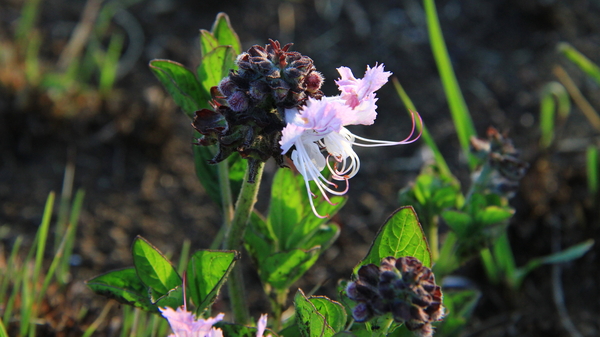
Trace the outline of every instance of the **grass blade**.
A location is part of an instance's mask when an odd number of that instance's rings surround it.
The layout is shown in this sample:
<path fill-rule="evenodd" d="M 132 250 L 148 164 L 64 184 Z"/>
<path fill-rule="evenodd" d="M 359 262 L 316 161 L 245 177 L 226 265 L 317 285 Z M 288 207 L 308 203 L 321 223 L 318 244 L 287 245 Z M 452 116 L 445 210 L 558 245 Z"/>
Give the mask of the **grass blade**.
<path fill-rule="evenodd" d="M 540 106 L 540 129 L 541 133 L 540 144 L 541 148 L 546 148 L 550 146 L 553 140 L 555 131 L 555 112 L 558 112 L 558 117 L 562 122 L 568 115 L 571 108 L 570 98 L 565 88 L 559 83 L 554 81 L 545 85 L 542 91 Z"/>
<path fill-rule="evenodd" d="M 438 69 L 444 89 L 450 110 L 458 135 L 459 141 L 463 151 L 468 159 L 469 167 L 473 170 L 477 162 L 474 156 L 470 155 L 470 137 L 476 135 L 475 128 L 451 64 L 439 21 L 434 0 L 424 0 L 424 5 L 431 47 Z"/>
<path fill-rule="evenodd" d="M 560 52 L 585 73 L 594 80 L 600 85 L 600 68 L 568 43 L 560 43 L 557 47 L 558 51 Z"/>
<path fill-rule="evenodd" d="M 598 193 L 599 187 L 599 175 L 600 173 L 598 149 L 594 146 L 589 146 L 586 151 L 587 173 L 588 190 L 594 197 Z"/>
<path fill-rule="evenodd" d="M 437 146 L 435 142 L 429 133 L 424 123 L 417 126 L 422 129 L 422 133 L 421 137 L 433 153 L 436 162 L 440 170 L 441 174 L 448 176 L 452 176 L 450 170 L 445 160 Z M 410 111 L 418 111 L 415 107 L 412 101 L 403 88 L 399 82 L 396 77 L 392 77 L 392 81 L 395 88 L 399 96 L 403 102 L 406 108 Z"/>
<path fill-rule="evenodd" d="M 553 70 L 553 72 L 568 92 L 572 98 L 575 103 L 584 114 L 591 124 L 596 130 L 600 131 L 600 116 L 598 113 L 585 98 L 566 71 L 560 66 L 556 66 Z"/>

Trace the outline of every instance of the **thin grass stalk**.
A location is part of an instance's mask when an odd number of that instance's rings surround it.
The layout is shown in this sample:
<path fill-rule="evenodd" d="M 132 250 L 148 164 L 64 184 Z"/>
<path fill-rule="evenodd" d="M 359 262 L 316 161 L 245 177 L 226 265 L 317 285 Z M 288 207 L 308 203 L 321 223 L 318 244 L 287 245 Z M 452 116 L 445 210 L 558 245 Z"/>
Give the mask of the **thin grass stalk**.
<path fill-rule="evenodd" d="M 73 227 L 68 233 L 65 238 L 64 258 L 62 259 L 60 264 L 57 269 L 56 276 L 58 281 L 65 285 L 68 281 L 69 275 L 69 265 L 71 258 L 76 237 L 76 230 L 77 230 L 85 193 L 81 188 L 76 193 L 75 197 L 71 206 L 71 213 L 69 219 L 69 224 Z"/>
<path fill-rule="evenodd" d="M 12 279 L 13 281 L 13 273 L 15 272 L 17 261 L 19 251 L 23 241 L 23 236 L 18 236 L 15 241 L 10 253 L 7 266 L 4 275 L 0 284 L 0 303 L 4 303 L 5 299 L 5 295 L 7 294 L 8 288 Z"/>
<path fill-rule="evenodd" d="M 423 140 L 433 153 L 436 162 L 441 174 L 448 176 L 452 176 L 451 172 L 445 160 L 435 142 L 429 132 L 424 122 L 417 125 L 419 131 L 423 130 L 422 131 L 421 137 Z M 403 102 L 407 109 L 410 115 L 410 111 L 418 111 L 410 98 L 405 91 L 396 77 L 392 77 L 392 81 L 395 88 L 399 96 Z"/>
<path fill-rule="evenodd" d="M 180 275 L 184 272 L 187 266 L 189 259 L 189 255 L 191 247 L 191 240 L 186 238 L 183 243 L 182 246 L 179 260 L 177 270 Z"/>
<path fill-rule="evenodd" d="M 38 279 L 41 272 L 42 264 L 44 256 L 45 247 L 47 242 L 48 235 L 50 222 L 55 198 L 55 193 L 51 192 L 48 196 L 43 215 L 42 222 L 36 236 L 35 242 L 36 250 L 35 265 L 33 277 L 34 281 Z"/>
<path fill-rule="evenodd" d="M 69 160 L 65 167 L 63 178 L 63 183 L 59 203 L 58 215 L 55 226 L 55 230 L 54 251 L 57 251 L 66 228 L 68 220 L 73 189 L 73 185 L 75 173 L 75 166 L 72 160 Z"/>
<path fill-rule="evenodd" d="M 600 116 L 596 110 L 592 106 L 583 95 L 566 71 L 561 66 L 557 66 L 552 69 L 554 74 L 559 80 L 569 93 L 575 103 L 583 113 L 590 123 L 596 130 L 600 131 Z"/>
<path fill-rule="evenodd" d="M 93 323 L 87 328 L 82 336 L 83 337 L 88 337 L 92 335 L 100 326 L 100 325 L 106 321 L 108 314 L 110 311 L 115 302 L 113 301 L 108 301 L 99 315 Z"/>
<path fill-rule="evenodd" d="M 475 128 L 454 72 L 443 36 L 436 9 L 434 0 L 424 0 L 424 7 L 432 52 L 437 65 L 448 103 L 462 149 L 468 160 L 469 166 L 471 170 L 475 169 L 477 162 L 476 158 L 470 153 L 470 137 L 476 135 Z"/>
<path fill-rule="evenodd" d="M 8 334 L 2 320 L 0 318 L 0 337 L 8 337 Z"/>

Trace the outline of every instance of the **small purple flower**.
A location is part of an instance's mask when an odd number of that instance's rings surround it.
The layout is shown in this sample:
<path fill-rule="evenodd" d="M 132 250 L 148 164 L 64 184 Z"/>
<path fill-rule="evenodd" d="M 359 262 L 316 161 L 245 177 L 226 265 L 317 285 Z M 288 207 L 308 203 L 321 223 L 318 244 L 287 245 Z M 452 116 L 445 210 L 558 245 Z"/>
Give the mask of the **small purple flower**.
<path fill-rule="evenodd" d="M 175 310 L 166 306 L 166 308 L 159 308 L 162 314 L 168 321 L 171 328 L 174 333 L 168 336 L 171 337 L 223 337 L 223 332 L 221 329 L 213 328 L 213 325 L 223 319 L 224 315 L 223 312 L 213 318 L 209 318 L 205 320 L 201 318 L 195 318 L 194 314 L 185 310 L 183 306 Z"/>
<path fill-rule="evenodd" d="M 305 107 L 286 109 L 286 119 L 287 125 L 282 131 L 282 137 L 280 142 L 282 153 L 286 153 L 294 147 L 290 156 L 299 172 L 303 175 L 309 195 L 315 196 L 310 190 L 309 184 L 311 180 L 315 181 L 317 187 L 326 200 L 331 203 L 326 193 L 337 195 L 344 195 L 348 189 L 348 180 L 356 175 L 360 167 L 360 161 L 358 156 L 352 148 L 353 145 L 365 147 L 388 146 L 408 144 L 417 140 L 421 136 L 413 137 L 416 125 L 413 113 L 413 130 L 407 138 L 401 141 L 386 141 L 369 139 L 357 136 L 350 132 L 345 126 L 358 124 L 369 125 L 373 124 L 376 117 L 376 102 L 375 91 L 386 83 L 391 73 L 383 70 L 384 64 L 372 68 L 368 67 L 363 79 L 356 79 L 349 68 L 345 67 L 337 68 L 342 78 L 336 81 L 341 92 L 339 96 L 317 98 L 308 98 Z M 342 191 L 337 190 L 338 186 L 324 177 L 320 172 L 326 167 L 331 171 L 333 180 L 346 182 L 346 188 Z M 322 216 L 317 212 L 312 199 L 309 197 L 312 210 L 317 217 L 324 218 L 329 215 Z M 327 152 L 327 158 L 322 155 L 323 150 Z M 333 166 L 329 163 L 329 158 L 333 158 Z"/>

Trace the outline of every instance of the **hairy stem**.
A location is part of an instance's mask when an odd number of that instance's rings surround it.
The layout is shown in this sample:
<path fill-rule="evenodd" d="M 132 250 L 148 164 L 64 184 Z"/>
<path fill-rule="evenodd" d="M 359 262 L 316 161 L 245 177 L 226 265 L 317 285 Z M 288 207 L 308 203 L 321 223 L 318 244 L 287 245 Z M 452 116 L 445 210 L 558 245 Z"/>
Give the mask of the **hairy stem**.
<path fill-rule="evenodd" d="M 264 167 L 264 163 L 256 163 L 256 170 L 252 172 L 250 162 L 244 178 L 244 179 L 236 205 L 232 222 L 226 240 L 226 249 L 231 250 L 236 250 L 241 252 L 243 247 L 243 239 L 248 221 L 255 205 Z M 241 324 L 249 324 L 249 313 L 245 295 L 242 270 L 238 263 L 233 269 L 229 277 L 228 286 L 232 309 L 234 316 L 235 322 Z M 251 174 L 255 174 L 255 178 L 253 182 L 248 181 Z"/>

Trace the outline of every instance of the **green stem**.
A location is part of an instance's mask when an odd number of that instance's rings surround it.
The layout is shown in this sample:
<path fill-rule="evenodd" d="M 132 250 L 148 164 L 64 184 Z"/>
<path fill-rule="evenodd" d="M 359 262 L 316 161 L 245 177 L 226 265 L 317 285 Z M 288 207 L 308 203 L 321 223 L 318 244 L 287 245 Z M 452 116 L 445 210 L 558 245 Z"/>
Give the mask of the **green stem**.
<path fill-rule="evenodd" d="M 393 322 L 393 318 L 391 314 L 387 314 L 388 317 L 386 319 L 381 326 L 378 333 L 376 333 L 373 335 L 377 337 L 382 336 L 387 336 L 389 332 L 389 330 Z"/>
<path fill-rule="evenodd" d="M 427 237 L 429 242 L 429 246 L 433 263 L 438 260 L 439 254 L 439 243 L 438 230 L 439 216 L 436 215 L 432 217 L 428 227 L 428 233 Z"/>
<path fill-rule="evenodd" d="M 226 239 L 226 249 L 233 250 L 242 251 L 245 230 L 256 201 L 264 167 L 264 163 L 260 162 L 256 164 L 255 173 L 256 177 L 252 183 L 248 182 L 251 172 L 251 162 L 248 166 L 236 205 L 234 215 L 229 232 Z M 229 278 L 228 286 L 235 322 L 239 324 L 249 324 L 249 315 L 248 306 L 246 302 L 243 279 L 243 275 L 239 264 L 233 268 Z"/>
<path fill-rule="evenodd" d="M 465 205 L 468 205 L 473 194 L 483 192 L 488 184 L 489 180 L 491 174 L 494 170 L 488 161 L 486 161 L 482 168 L 480 173 L 476 180 L 473 183 L 466 196 Z"/>

